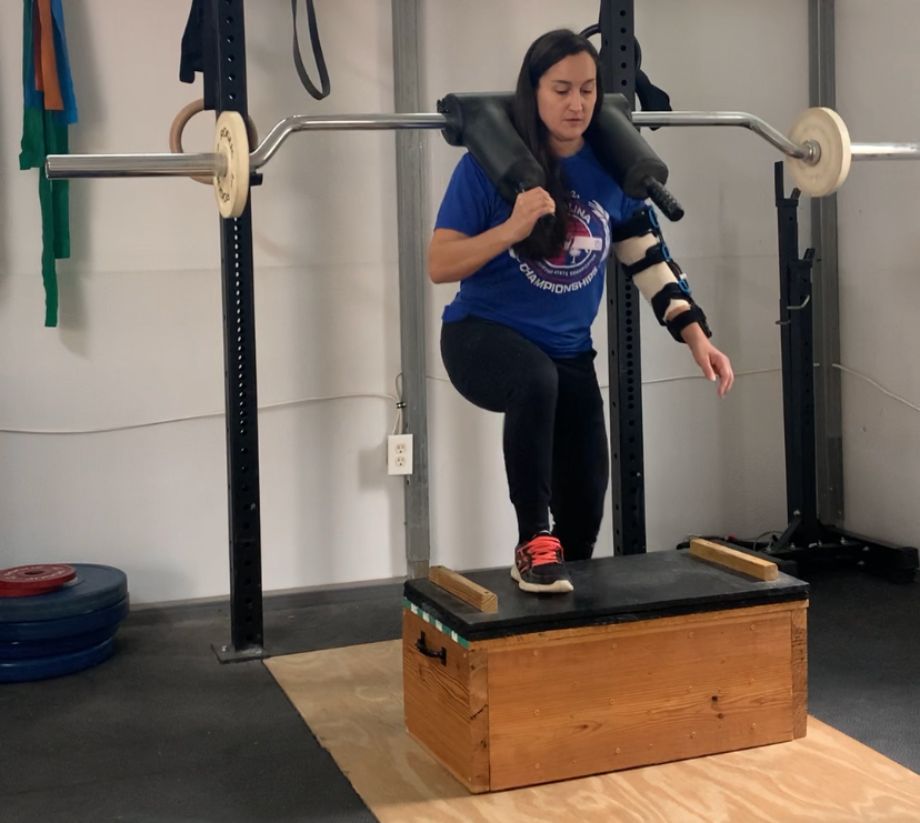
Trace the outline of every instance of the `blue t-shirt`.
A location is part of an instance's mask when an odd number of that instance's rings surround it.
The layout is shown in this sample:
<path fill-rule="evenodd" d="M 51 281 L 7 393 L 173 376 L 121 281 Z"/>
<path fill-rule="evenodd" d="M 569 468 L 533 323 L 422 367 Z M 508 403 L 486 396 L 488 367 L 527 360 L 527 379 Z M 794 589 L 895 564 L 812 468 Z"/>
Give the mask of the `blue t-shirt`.
<path fill-rule="evenodd" d="M 567 243 L 562 253 L 553 259 L 537 260 L 519 259 L 513 250 L 504 251 L 460 283 L 459 291 L 443 313 L 443 322 L 455 322 L 471 315 L 513 328 L 553 357 L 569 357 L 591 349 L 590 327 L 597 314 L 604 287 L 605 265 L 611 247 L 611 227 L 630 217 L 644 203 L 628 197 L 601 166 L 587 143 L 577 154 L 561 159 L 563 175 L 572 193 Z M 446 191 L 434 227 L 458 231 L 473 237 L 506 221 L 513 209 L 500 195 L 479 164 L 469 153 L 459 161 Z"/>

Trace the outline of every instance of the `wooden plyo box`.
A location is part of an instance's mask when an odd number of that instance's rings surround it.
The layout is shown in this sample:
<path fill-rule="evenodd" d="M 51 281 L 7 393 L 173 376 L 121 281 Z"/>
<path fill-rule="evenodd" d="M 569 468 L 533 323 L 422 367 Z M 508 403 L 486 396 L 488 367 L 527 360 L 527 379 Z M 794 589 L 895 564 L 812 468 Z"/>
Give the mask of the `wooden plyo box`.
<path fill-rule="evenodd" d="M 573 594 L 536 596 L 520 592 L 505 569 L 469 574 L 471 580 L 499 594 L 499 612 L 484 615 L 426 580 L 407 581 L 404 592 L 403 659 L 405 714 L 408 732 L 473 793 L 494 791 L 788 741 L 806 734 L 806 634 L 807 584 L 782 574 L 775 581 L 761 582 L 709 564 L 681 552 L 658 552 L 568 564 L 576 588 Z"/>

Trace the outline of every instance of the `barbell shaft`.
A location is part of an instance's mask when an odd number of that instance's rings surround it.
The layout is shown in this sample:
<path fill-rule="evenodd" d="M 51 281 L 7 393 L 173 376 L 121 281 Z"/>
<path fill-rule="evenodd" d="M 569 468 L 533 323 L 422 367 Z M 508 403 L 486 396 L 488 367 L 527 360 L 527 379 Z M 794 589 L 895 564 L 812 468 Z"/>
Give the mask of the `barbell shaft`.
<path fill-rule="evenodd" d="M 910 160 L 920 158 L 920 143 L 897 143 L 881 142 L 879 143 L 852 143 L 851 148 L 853 160 Z"/>
<path fill-rule="evenodd" d="M 251 155 L 251 168 L 259 168 L 269 160 L 288 136 L 297 131 L 332 130 L 391 130 L 414 129 L 443 129 L 447 123 L 445 116 L 438 113 L 405 113 L 401 114 L 359 114 L 342 117 L 332 117 L 297 115 L 286 118 L 275 125 Z"/>
<path fill-rule="evenodd" d="M 109 154 L 89 155 L 85 154 L 49 155 L 44 166 L 48 178 L 126 177 L 220 175 L 226 173 L 226 160 L 216 153 L 194 154 Z M 409 129 L 444 129 L 447 119 L 439 113 L 406 113 L 402 114 L 359 114 L 335 117 L 297 115 L 286 118 L 276 124 L 250 156 L 250 169 L 258 169 L 270 159 L 288 136 L 297 131 L 326 130 L 386 130 Z"/>
<path fill-rule="evenodd" d="M 217 154 L 159 154 L 75 155 L 49 155 L 45 165 L 48 178 L 212 175 L 226 171 Z M 404 114 L 363 114 L 335 117 L 297 115 L 286 118 L 276 124 L 251 154 L 250 167 L 257 170 L 270 159 L 289 135 L 297 131 L 320 130 L 359 130 L 440 129 L 446 126 L 446 118 L 440 113 L 408 113 Z M 632 115 L 633 122 L 640 126 L 739 126 L 749 128 L 789 156 L 807 158 L 811 155 L 807 147 L 798 146 L 760 118 L 744 112 L 700 112 L 637 112 Z"/>
<path fill-rule="evenodd" d="M 756 133 L 788 156 L 802 159 L 807 162 L 816 156 L 810 147 L 798 145 L 757 116 L 743 112 L 678 111 L 674 112 L 635 112 L 631 119 L 635 125 L 652 127 L 667 126 L 737 126 L 747 128 Z M 879 142 L 875 143 L 853 143 L 851 147 L 852 160 L 920 159 L 920 143 Z"/>
<path fill-rule="evenodd" d="M 45 168 L 48 179 L 69 178 L 135 177 L 181 176 L 203 175 L 212 176 L 226 173 L 227 165 L 225 156 L 215 153 L 184 154 L 166 153 L 144 154 L 85 154 L 47 155 Z"/>
<path fill-rule="evenodd" d="M 813 153 L 810 147 L 798 145 L 760 118 L 752 114 L 743 112 L 689 111 L 675 112 L 634 112 L 631 118 L 635 125 L 652 127 L 669 126 L 734 126 L 746 128 L 756 133 L 788 156 L 806 160 L 812 157 Z"/>

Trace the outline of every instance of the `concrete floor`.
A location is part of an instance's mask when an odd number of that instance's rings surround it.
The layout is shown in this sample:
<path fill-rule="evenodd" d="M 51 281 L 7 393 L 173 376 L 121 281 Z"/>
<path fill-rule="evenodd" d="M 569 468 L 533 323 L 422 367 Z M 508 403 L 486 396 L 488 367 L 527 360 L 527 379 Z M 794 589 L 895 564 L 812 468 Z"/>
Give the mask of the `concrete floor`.
<path fill-rule="evenodd" d="M 370 821 L 374 819 L 259 661 L 219 665 L 209 645 L 228 641 L 226 606 L 196 605 L 134 611 L 121 628 L 117 656 L 97 668 L 75 675 L 37 683 L 0 685 L 0 817 L 4 822 L 155 821 Z M 856 572 L 838 572 L 813 578 L 809 623 L 809 709 L 815 716 L 915 771 L 920 772 L 920 724 L 916 723 L 920 676 L 920 584 L 897 585 Z M 266 599 L 265 642 L 272 655 L 393 639 L 400 634 L 401 584 Z"/>

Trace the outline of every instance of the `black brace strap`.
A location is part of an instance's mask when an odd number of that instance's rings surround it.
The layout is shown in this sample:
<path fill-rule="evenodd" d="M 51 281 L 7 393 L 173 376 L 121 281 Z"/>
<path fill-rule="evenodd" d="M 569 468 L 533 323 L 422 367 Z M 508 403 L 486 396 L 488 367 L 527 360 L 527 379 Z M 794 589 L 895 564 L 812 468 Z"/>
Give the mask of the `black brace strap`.
<path fill-rule="evenodd" d="M 683 279 L 676 282 L 668 283 L 657 292 L 652 299 L 651 304 L 656 317 L 660 325 L 665 325 L 665 314 L 672 300 L 682 300 L 687 302 L 693 304 L 693 300 L 685 277 Z"/>
<path fill-rule="evenodd" d="M 634 237 L 639 237 L 649 233 L 654 233 L 661 239 L 660 226 L 651 207 L 643 206 L 631 215 L 626 221 L 612 227 L 611 236 L 614 243 Z"/>
<path fill-rule="evenodd" d="M 666 284 L 653 298 L 651 302 L 652 307 L 659 324 L 666 326 L 672 337 L 678 342 L 684 342 L 680 332 L 693 322 L 698 322 L 708 338 L 712 336 L 705 313 L 695 302 L 692 296 L 689 283 L 677 264 L 671 261 L 672 270 L 677 278 L 676 282 Z M 689 309 L 683 310 L 666 322 L 665 314 L 672 300 L 683 300 L 690 304 Z"/>
<path fill-rule="evenodd" d="M 672 263 L 667 246 L 662 241 L 647 249 L 644 257 L 635 263 L 628 265 L 623 265 L 623 269 L 627 276 L 631 278 L 639 274 L 654 265 L 661 263 Z"/>
<path fill-rule="evenodd" d="M 652 232 L 658 240 L 656 244 L 647 248 L 643 258 L 629 265 L 624 264 L 623 269 L 626 275 L 631 278 L 658 263 L 666 263 L 673 269 L 677 266 L 673 262 L 668 248 L 663 238 L 654 210 L 648 206 L 644 206 L 635 212 L 624 222 L 613 227 L 611 232 L 612 240 L 616 243 L 632 238 L 641 237 Z"/>
<path fill-rule="evenodd" d="M 678 342 L 684 342 L 681 333 L 685 328 L 695 322 L 699 323 L 707 338 L 712 338 L 712 332 L 708 325 L 707 319 L 702 309 L 692 302 L 690 308 L 679 313 L 666 323 L 667 328 L 673 338 Z"/>

